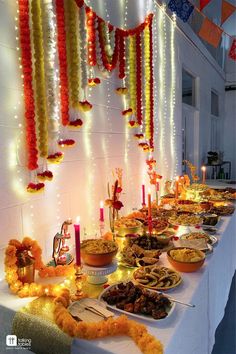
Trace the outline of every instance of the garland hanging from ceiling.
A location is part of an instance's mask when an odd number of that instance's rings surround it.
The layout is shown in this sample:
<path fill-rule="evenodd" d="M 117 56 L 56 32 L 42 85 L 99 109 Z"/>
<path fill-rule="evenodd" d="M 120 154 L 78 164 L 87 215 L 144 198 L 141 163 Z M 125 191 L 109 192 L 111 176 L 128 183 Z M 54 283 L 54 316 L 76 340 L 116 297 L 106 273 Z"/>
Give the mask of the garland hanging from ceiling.
<path fill-rule="evenodd" d="M 129 127 L 138 129 L 133 136 L 139 140 L 138 146 L 145 151 L 154 151 L 153 134 L 154 130 L 153 71 L 152 22 L 153 14 L 148 15 L 143 23 L 132 29 L 127 30 L 115 27 L 100 17 L 81 0 L 55 0 L 55 7 L 52 0 L 36 0 L 29 2 L 29 0 L 18 0 L 19 10 L 19 32 L 23 78 L 25 109 L 25 121 L 27 156 L 27 168 L 32 171 L 37 170 L 39 166 L 49 163 L 61 163 L 64 154 L 56 149 L 75 145 L 75 141 L 64 137 L 59 139 L 59 122 L 63 128 L 63 135 L 67 134 L 66 129 L 80 129 L 83 124 L 82 118 L 86 120 L 86 112 L 92 110 L 92 104 L 88 102 L 86 92 L 88 86 L 95 87 L 100 83 L 100 79 L 95 75 L 95 67 L 108 76 L 113 70 L 117 69 L 117 75 L 121 82 L 120 86 L 115 89 L 116 94 L 125 95 L 125 106 L 121 109 L 121 113 Z M 44 188 L 38 188 L 37 174 L 40 178 L 42 174 L 50 172 L 47 168 L 36 172 L 28 190 L 32 193 L 38 192 Z M 58 66 L 58 79 L 55 73 Z M 53 178 L 47 178 L 43 180 L 49 181 Z"/>

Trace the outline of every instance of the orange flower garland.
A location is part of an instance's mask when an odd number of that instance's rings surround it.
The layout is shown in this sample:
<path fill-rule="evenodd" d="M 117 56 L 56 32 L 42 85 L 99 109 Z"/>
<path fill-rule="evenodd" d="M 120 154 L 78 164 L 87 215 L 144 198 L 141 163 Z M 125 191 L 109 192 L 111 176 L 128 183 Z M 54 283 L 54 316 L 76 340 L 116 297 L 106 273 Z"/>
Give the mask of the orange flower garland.
<path fill-rule="evenodd" d="M 16 264 L 17 262 L 17 255 L 16 257 L 17 250 L 24 249 L 29 249 L 32 255 L 35 259 L 35 269 L 39 271 L 39 276 L 43 277 L 66 276 L 73 274 L 73 266 L 69 265 L 53 267 L 46 267 L 42 260 L 42 249 L 38 244 L 36 240 L 32 240 L 30 237 L 25 237 L 21 242 L 15 239 L 10 240 L 8 245 L 5 251 L 5 271 L 6 275 L 5 278 L 12 292 L 17 294 L 19 297 L 38 296 L 38 297 L 43 295 L 52 296 L 56 296 L 60 294 L 60 292 L 66 290 L 60 285 L 50 285 L 52 284 L 45 285 L 34 283 L 34 282 L 30 284 L 26 283 L 22 283 L 18 278 L 18 274 L 17 272 L 18 268 Z"/>
<path fill-rule="evenodd" d="M 111 318 L 95 323 L 77 322 L 70 314 L 67 310 L 69 303 L 69 297 L 68 292 L 65 292 L 54 300 L 55 304 L 54 317 L 56 324 L 66 333 L 70 336 L 89 340 L 90 339 L 96 339 L 109 336 L 126 335 L 132 338 L 137 345 L 144 354 L 163 354 L 163 347 L 160 341 L 150 334 L 149 334 L 145 325 L 137 323 L 136 321 L 130 320 L 124 315 L 122 315 L 117 318 Z"/>

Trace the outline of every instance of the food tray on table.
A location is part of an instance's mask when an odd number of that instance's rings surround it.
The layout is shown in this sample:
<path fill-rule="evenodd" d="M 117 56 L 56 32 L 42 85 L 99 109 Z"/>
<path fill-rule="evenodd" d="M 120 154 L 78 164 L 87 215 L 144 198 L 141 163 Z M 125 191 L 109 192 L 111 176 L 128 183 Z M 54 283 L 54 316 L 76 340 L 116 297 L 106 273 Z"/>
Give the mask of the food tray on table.
<path fill-rule="evenodd" d="M 202 225 L 203 223 L 203 218 L 199 216 L 194 215 L 182 214 L 175 217 L 170 217 L 168 220 L 170 224 L 178 226 L 189 226 Z"/>
<path fill-rule="evenodd" d="M 161 290 L 161 291 L 165 290 L 169 290 L 174 288 L 181 284 L 182 280 L 182 278 L 180 274 L 174 270 L 166 267 L 160 266 L 154 266 L 156 265 L 152 266 L 141 267 L 134 272 L 133 275 L 135 282 L 142 286 L 150 289 Z"/>
<path fill-rule="evenodd" d="M 201 231 L 195 231 L 197 232 L 192 232 L 181 235 L 180 239 L 187 240 L 196 240 L 201 239 L 205 240 L 208 244 L 212 246 L 216 244 L 218 241 L 217 237 L 213 236 Z"/>
<path fill-rule="evenodd" d="M 141 288 L 140 286 L 135 285 L 130 281 L 128 282 L 123 282 L 111 285 L 102 292 L 99 297 L 99 300 L 105 302 L 106 306 L 111 309 L 131 316 L 138 319 L 145 320 L 153 322 L 159 322 L 164 320 L 169 317 L 173 312 L 175 307 L 175 303 L 166 296 L 153 290 Z"/>

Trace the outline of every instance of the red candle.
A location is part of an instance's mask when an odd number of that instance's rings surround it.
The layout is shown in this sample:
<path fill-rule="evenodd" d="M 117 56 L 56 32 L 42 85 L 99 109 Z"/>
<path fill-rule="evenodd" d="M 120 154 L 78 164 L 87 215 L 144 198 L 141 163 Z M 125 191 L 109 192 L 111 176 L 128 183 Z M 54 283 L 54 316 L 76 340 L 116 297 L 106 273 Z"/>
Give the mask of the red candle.
<path fill-rule="evenodd" d="M 100 201 L 100 219 L 98 219 L 102 222 L 104 222 L 104 206 L 103 201 Z"/>
<path fill-rule="evenodd" d="M 179 193 L 179 177 L 176 177 L 175 188 L 175 198 L 178 199 Z"/>
<path fill-rule="evenodd" d="M 159 182 L 156 182 L 156 191 L 158 192 L 160 190 L 159 187 Z"/>
<path fill-rule="evenodd" d="M 203 165 L 201 169 L 202 171 L 202 184 L 205 184 L 206 178 L 206 167 L 204 166 Z"/>
<path fill-rule="evenodd" d="M 79 266 L 81 265 L 81 261 L 80 248 L 80 217 L 78 216 L 77 215 L 76 222 L 74 225 L 75 233 L 75 245 L 76 261 L 76 265 Z"/>
<path fill-rule="evenodd" d="M 151 234 L 152 230 L 152 221 L 151 206 L 151 192 L 149 188 L 148 193 L 148 224 L 149 234 Z"/>
<path fill-rule="evenodd" d="M 142 184 L 142 206 L 145 206 L 146 205 L 145 200 L 145 186 L 146 185 Z"/>

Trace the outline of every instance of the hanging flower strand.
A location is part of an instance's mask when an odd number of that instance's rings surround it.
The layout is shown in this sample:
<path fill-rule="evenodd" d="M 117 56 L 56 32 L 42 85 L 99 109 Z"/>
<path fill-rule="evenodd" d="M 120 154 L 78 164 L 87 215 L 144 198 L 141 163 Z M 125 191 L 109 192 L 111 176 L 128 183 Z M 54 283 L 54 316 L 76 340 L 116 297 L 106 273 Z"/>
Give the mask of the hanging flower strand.
<path fill-rule="evenodd" d="M 136 103 L 136 107 L 137 121 L 140 126 L 142 123 L 142 57 L 141 38 L 141 34 L 139 33 L 137 34 L 136 35 L 136 98 L 137 96 Z"/>
<path fill-rule="evenodd" d="M 59 62 L 60 86 L 60 97 L 61 113 L 61 117 L 62 125 L 65 126 L 69 123 L 69 105 L 68 86 L 67 65 L 66 42 L 65 22 L 64 5 L 64 0 L 56 0 L 55 5 L 56 3 L 56 9 L 57 31 L 57 43 Z"/>
<path fill-rule="evenodd" d="M 126 75 L 125 72 L 125 39 L 121 32 L 119 32 L 119 77 L 120 79 L 124 79 Z"/>
<path fill-rule="evenodd" d="M 39 144 L 40 157 L 46 157 L 48 154 L 48 123 L 46 107 L 46 95 L 45 97 L 46 90 L 45 79 L 44 56 L 43 42 L 42 21 L 41 23 L 42 16 L 40 4 L 40 0 L 36 0 L 31 2 L 32 23 L 33 34 L 34 54 L 34 66 L 35 70 L 34 74 L 36 93 L 36 106 L 38 126 Z"/>
<path fill-rule="evenodd" d="M 78 108 L 79 98 L 79 87 L 80 83 L 79 72 L 79 63 L 78 48 L 77 25 L 77 8 L 74 0 L 68 0 L 64 2 L 65 6 L 66 31 L 67 48 L 68 66 L 69 82 L 70 102 L 73 108 Z"/>
<path fill-rule="evenodd" d="M 129 39 L 129 66 L 130 70 L 129 75 L 129 92 L 130 104 L 130 108 L 132 111 L 133 116 L 136 112 L 136 60 L 135 56 L 136 50 L 136 40 L 135 36 L 130 36 Z"/>
<path fill-rule="evenodd" d="M 86 28 L 85 18 L 86 18 L 85 10 L 84 6 L 79 9 L 79 31 L 80 41 L 79 39 L 80 44 L 79 48 L 80 52 L 80 56 L 81 60 L 80 59 L 81 66 L 80 64 L 81 82 L 81 88 L 85 90 L 88 83 L 87 66 L 87 62 L 86 47 L 87 43 Z"/>
<path fill-rule="evenodd" d="M 148 140 L 152 139 L 151 138 L 151 99 L 150 101 L 151 93 L 151 71 L 150 64 L 151 66 L 150 55 L 150 27 L 146 26 L 144 30 L 144 59 L 145 65 L 144 69 L 145 85 L 145 138 Z"/>
<path fill-rule="evenodd" d="M 152 30 L 153 16 L 151 16 L 149 25 L 150 41 L 150 141 L 149 139 L 150 150 L 153 151 L 154 149 L 154 99 L 153 88 L 154 84 L 153 69 L 153 35 Z"/>
<path fill-rule="evenodd" d="M 88 62 L 90 66 L 95 66 L 97 62 L 96 59 L 96 40 L 95 42 L 96 36 L 96 28 L 95 30 L 96 15 L 90 8 L 86 8 L 87 27 L 88 39 Z"/>
<path fill-rule="evenodd" d="M 30 35 L 29 16 L 29 4 L 28 0 L 18 0 L 19 12 L 19 36 L 21 48 L 21 61 L 23 77 L 24 96 L 25 112 L 26 137 L 27 159 L 27 166 L 29 170 L 35 170 L 38 166 L 37 162 L 38 158 L 36 130 L 35 123 L 35 112 L 34 95 L 32 81 L 32 72 L 31 49 Z"/>
<path fill-rule="evenodd" d="M 44 47 L 45 51 L 44 59 L 45 65 L 45 74 L 47 94 L 47 109 L 49 121 L 48 129 L 49 137 L 49 153 L 51 153 L 55 142 L 57 141 L 59 129 L 58 115 L 57 92 L 57 85 L 55 71 L 55 57 L 56 53 L 55 30 L 55 26 L 53 8 L 52 0 L 42 0 L 42 9 L 43 29 L 45 41 Z"/>

